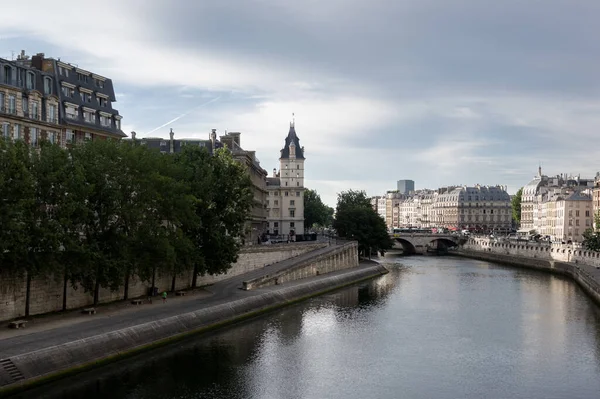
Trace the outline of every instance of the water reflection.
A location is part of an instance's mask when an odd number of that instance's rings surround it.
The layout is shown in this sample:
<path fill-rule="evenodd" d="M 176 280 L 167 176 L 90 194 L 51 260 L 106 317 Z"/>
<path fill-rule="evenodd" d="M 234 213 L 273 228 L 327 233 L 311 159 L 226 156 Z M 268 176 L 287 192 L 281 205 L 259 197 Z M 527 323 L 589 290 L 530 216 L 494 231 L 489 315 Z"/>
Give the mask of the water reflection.
<path fill-rule="evenodd" d="M 22 395 L 23 398 L 190 398 L 458 398 L 595 398 L 600 389 L 600 312 L 575 284 L 560 277 L 499 266 L 485 262 L 443 257 L 387 257 L 382 260 L 390 264 L 392 271 L 386 276 L 318 298 L 212 334 L 199 337 L 94 371 L 70 378 Z"/>

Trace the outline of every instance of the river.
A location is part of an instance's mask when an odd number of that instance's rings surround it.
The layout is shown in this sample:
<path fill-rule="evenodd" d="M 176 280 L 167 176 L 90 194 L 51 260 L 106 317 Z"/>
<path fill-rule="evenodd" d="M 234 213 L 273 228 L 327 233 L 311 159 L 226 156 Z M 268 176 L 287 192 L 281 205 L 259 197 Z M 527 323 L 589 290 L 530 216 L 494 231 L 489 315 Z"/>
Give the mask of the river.
<path fill-rule="evenodd" d="M 382 260 L 392 267 L 389 274 L 363 284 L 347 288 L 207 335 L 199 336 L 94 370 L 21 394 L 22 398 L 175 399 L 209 398 L 280 399 L 460 398 L 595 399 L 600 397 L 600 310 L 575 283 L 561 277 L 461 258 L 425 256 L 403 257 L 391 254 Z"/>

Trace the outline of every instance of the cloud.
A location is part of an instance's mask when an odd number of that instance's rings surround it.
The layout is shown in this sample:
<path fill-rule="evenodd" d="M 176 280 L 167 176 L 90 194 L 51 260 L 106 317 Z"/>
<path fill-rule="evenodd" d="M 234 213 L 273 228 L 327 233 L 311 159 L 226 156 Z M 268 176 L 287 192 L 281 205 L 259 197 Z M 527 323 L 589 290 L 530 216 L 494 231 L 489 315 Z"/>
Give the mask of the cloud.
<path fill-rule="evenodd" d="M 123 129 L 148 132 L 171 121 L 153 134 L 166 137 L 171 126 L 179 137 L 206 137 L 211 129 L 241 131 L 243 147 L 256 150 L 264 168 L 271 170 L 276 163 L 293 112 L 296 116 L 297 130 L 307 155 L 307 183 L 323 191 L 322 196 L 335 201 L 335 192 L 350 184 L 374 194 L 394 188 L 396 179 L 413 178 L 419 187 L 435 187 L 455 183 L 524 185 L 542 161 L 545 170 L 569 171 L 591 176 L 597 167 L 591 144 L 600 122 L 599 88 L 600 46 L 598 42 L 600 3 L 594 0 L 527 2 L 512 0 L 494 3 L 471 0 L 442 1 L 342 0 L 293 2 L 272 0 L 185 1 L 133 0 L 125 2 L 105 0 L 100 8 L 72 0 L 62 2 L 60 9 L 53 3 L 32 0 L 26 6 L 37 11 L 29 14 L 17 2 L 2 8 L 3 23 L 0 27 L 0 55 L 24 48 L 58 57 L 112 78 L 119 93 L 116 105 L 123 117 Z M 48 20 L 60 20 L 69 9 L 69 23 L 49 24 Z M 218 96 L 220 101 L 199 106 Z"/>

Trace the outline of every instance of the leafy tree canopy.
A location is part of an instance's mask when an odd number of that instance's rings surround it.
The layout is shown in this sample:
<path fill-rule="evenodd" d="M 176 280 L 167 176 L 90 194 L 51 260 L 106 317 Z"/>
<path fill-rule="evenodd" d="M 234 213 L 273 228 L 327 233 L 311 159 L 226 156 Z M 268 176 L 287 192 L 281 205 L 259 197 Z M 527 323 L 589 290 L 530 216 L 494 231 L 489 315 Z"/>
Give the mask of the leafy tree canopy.
<path fill-rule="evenodd" d="M 327 227 L 331 225 L 333 221 L 333 216 L 334 210 L 323 203 L 318 193 L 314 190 L 307 189 L 304 193 L 304 206 L 305 226 L 309 229 L 315 226 Z"/>
<path fill-rule="evenodd" d="M 360 252 L 369 256 L 373 252 L 377 252 L 383 254 L 393 247 L 393 242 L 388 233 L 385 222 L 372 208 L 369 200 L 364 191 L 357 191 L 352 190 L 338 194 L 338 200 L 334 226 L 339 236 L 358 241 Z"/>
<path fill-rule="evenodd" d="M 594 221 L 595 229 L 593 228 L 586 229 L 583 235 L 583 246 L 589 250 L 596 251 L 600 251 L 600 212 L 594 215 Z"/>
<path fill-rule="evenodd" d="M 523 188 L 520 188 L 512 199 L 511 201 L 512 211 L 512 219 L 518 224 L 520 223 L 521 217 L 521 205 Z"/>

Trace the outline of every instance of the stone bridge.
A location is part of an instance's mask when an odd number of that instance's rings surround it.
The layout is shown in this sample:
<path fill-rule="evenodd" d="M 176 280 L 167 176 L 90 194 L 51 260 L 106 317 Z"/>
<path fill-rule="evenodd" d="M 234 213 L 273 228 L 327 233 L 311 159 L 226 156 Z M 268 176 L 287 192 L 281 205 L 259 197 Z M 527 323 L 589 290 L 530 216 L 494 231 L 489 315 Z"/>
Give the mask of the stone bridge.
<path fill-rule="evenodd" d="M 460 236 L 447 234 L 399 233 L 395 233 L 390 235 L 396 242 L 395 248 L 401 248 L 405 254 L 423 254 L 427 252 L 445 252 L 449 248 L 458 246 L 464 243 L 465 239 Z"/>

